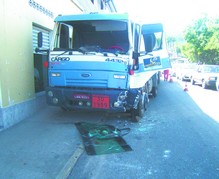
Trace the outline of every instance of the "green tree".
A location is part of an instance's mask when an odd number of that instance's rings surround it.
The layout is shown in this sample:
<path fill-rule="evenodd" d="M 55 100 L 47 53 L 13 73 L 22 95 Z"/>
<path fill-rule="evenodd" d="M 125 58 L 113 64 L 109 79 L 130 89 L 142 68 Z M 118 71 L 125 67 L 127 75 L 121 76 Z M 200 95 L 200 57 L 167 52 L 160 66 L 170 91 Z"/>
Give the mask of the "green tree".
<path fill-rule="evenodd" d="M 178 57 L 182 57 L 183 56 L 181 51 L 181 47 L 184 42 L 184 37 L 183 39 L 182 35 L 170 36 L 167 35 L 167 40 L 166 38 L 167 43 L 167 47 L 169 52 L 172 54 L 176 53 L 174 54 L 178 56 Z"/>
<path fill-rule="evenodd" d="M 186 43 L 183 45 L 182 50 L 183 54 L 192 61 L 195 62 L 199 62 L 209 64 L 219 64 L 219 24 L 217 19 L 211 18 L 210 18 L 205 15 L 201 18 L 195 21 L 194 21 L 192 25 L 188 26 L 185 32 L 185 37 Z"/>

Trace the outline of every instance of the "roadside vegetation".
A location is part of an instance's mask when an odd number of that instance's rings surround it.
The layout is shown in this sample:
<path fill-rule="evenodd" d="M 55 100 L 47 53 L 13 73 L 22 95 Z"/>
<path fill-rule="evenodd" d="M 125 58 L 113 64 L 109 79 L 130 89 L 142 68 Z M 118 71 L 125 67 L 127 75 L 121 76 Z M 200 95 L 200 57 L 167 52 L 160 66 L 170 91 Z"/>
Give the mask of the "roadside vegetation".
<path fill-rule="evenodd" d="M 167 43 L 171 44 L 172 43 L 176 44 L 175 45 L 175 50 L 177 54 L 179 54 L 184 57 L 189 59 L 190 62 L 200 63 L 211 64 L 215 64 L 219 65 L 219 19 L 215 18 L 209 17 L 206 15 L 202 15 L 204 16 L 200 18 L 193 21 L 185 30 L 183 35 L 182 36 L 174 37 L 167 37 Z"/>

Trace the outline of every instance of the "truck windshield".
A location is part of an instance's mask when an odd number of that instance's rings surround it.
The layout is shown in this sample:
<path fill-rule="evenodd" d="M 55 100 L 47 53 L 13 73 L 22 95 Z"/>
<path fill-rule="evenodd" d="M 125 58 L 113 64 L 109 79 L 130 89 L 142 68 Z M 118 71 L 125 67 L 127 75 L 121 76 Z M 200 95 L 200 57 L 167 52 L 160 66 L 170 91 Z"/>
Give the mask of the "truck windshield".
<path fill-rule="evenodd" d="M 110 52 L 114 53 L 115 51 L 118 53 L 124 54 L 128 53 L 129 49 L 128 27 L 128 23 L 124 21 L 106 20 L 89 20 L 87 21 L 71 21 L 63 23 L 59 23 L 55 37 L 54 45 L 53 50 L 77 50 L 81 49 L 94 52 Z"/>

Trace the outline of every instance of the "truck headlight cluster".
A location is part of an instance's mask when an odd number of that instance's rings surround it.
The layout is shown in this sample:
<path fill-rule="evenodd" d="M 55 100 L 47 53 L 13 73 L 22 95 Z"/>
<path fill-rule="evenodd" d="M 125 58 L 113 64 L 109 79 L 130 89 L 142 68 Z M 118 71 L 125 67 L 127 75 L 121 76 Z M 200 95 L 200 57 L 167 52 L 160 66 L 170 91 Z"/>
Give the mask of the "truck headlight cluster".
<path fill-rule="evenodd" d="M 58 104 L 59 101 L 58 98 L 53 98 L 52 101 L 54 104 Z"/>
<path fill-rule="evenodd" d="M 59 99 L 55 97 L 53 92 L 52 91 L 48 91 L 47 94 L 51 99 L 53 104 L 58 104 L 59 100 Z"/>
<path fill-rule="evenodd" d="M 53 92 L 52 91 L 48 91 L 47 93 L 49 97 L 53 97 Z"/>
<path fill-rule="evenodd" d="M 52 72 L 51 75 L 53 77 L 60 77 L 62 75 L 60 73 L 56 72 Z"/>
<path fill-rule="evenodd" d="M 85 106 L 89 107 L 91 106 L 91 102 L 89 101 L 78 101 L 78 105 L 81 106 L 87 105 Z"/>
<path fill-rule="evenodd" d="M 124 75 L 114 74 L 113 78 L 114 77 L 116 79 L 125 79 L 127 77 Z"/>

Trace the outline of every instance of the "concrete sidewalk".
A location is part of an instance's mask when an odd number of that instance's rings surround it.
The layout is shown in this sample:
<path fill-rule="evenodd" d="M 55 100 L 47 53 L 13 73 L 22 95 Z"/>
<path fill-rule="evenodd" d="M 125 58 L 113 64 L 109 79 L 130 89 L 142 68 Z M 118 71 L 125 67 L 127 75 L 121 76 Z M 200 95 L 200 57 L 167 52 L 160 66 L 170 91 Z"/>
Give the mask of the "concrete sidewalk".
<path fill-rule="evenodd" d="M 75 161 L 83 151 L 81 148 L 82 142 L 79 134 L 74 124 L 75 121 L 70 114 L 63 117 L 63 112 L 57 108 L 47 107 L 37 114 L 25 120 L 24 120 L 12 127 L 0 132 L 0 179 L 17 178 L 35 178 L 39 179 L 43 178 L 50 179 L 48 178 L 55 179 L 58 175 L 61 179 L 66 175 L 64 166 L 68 168 L 73 166 Z M 73 156 L 73 161 L 68 162 Z M 67 162 L 69 166 L 66 166 Z"/>

